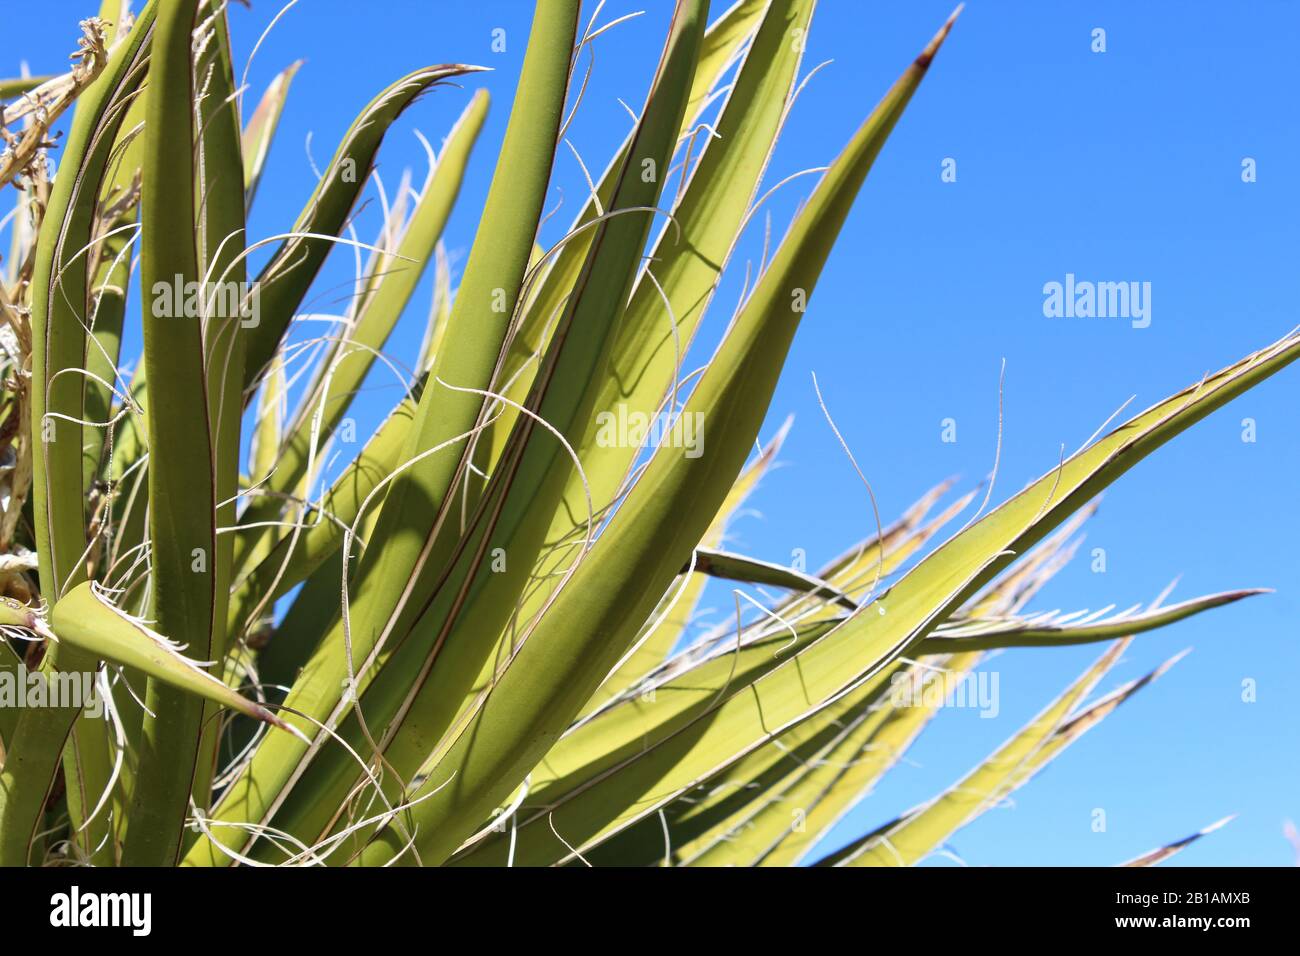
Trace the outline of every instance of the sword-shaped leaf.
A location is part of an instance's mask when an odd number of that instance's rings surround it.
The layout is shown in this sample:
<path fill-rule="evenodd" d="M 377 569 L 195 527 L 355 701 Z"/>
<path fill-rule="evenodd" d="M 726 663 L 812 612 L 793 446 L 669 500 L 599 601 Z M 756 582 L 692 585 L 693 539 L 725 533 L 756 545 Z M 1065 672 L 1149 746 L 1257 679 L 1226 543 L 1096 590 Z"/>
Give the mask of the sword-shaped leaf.
<path fill-rule="evenodd" d="M 153 30 L 155 3 L 145 7 L 126 41 L 115 48 L 98 79 L 86 90 L 63 148 L 63 175 L 56 178 L 37 245 L 33 281 L 32 322 L 31 434 L 42 437 L 34 455 L 33 522 L 46 599 L 54 599 L 81 580 L 86 539 L 82 477 L 83 364 L 90 280 L 86 251 L 92 242 L 97 204 L 127 104 L 145 76 L 146 41 Z M 77 711 L 55 708 L 24 708 L 7 743 L 8 755 L 0 776 L 0 866 L 25 864 L 43 807 Z M 98 661 L 73 652 L 60 657 L 57 647 L 46 653 L 43 669 L 94 670 Z"/>
<path fill-rule="evenodd" d="M 1235 819 L 1235 815 L 1230 815 L 1219 820 L 1186 837 L 1142 854 L 1120 865 L 1124 867 L 1148 867 L 1157 865 L 1180 852 L 1188 846 L 1202 838 L 1216 831 Z"/>
<path fill-rule="evenodd" d="M 1014 647 L 1050 647 L 1099 642 L 1137 634 L 1163 627 L 1206 610 L 1226 605 L 1257 594 L 1271 593 L 1269 589 L 1245 589 L 1209 595 L 1146 611 L 1129 610 L 1098 620 L 1055 620 L 1049 615 L 1007 620 L 982 620 L 977 617 L 942 626 L 917 646 L 916 653 L 922 655 L 978 651 Z"/>
<path fill-rule="evenodd" d="M 470 834 L 465 828 L 482 821 L 544 755 L 634 639 L 637 630 L 705 532 L 737 476 L 760 427 L 795 330 L 838 231 L 874 159 L 917 86 L 952 23 L 948 22 L 862 125 L 809 199 L 687 402 L 685 414 L 705 414 L 713 437 L 704 456 L 688 457 L 672 447 L 660 447 L 622 505 L 628 517 L 606 529 L 500 678 L 448 742 L 425 784 L 410 795 L 420 801 L 409 813 L 419 832 L 415 845 L 421 854 L 440 860 L 457 847 L 447 841 Z M 414 858 L 392 827 L 363 854 L 362 863 Z M 748 734 L 770 724 L 749 710 Z M 618 809 L 636 805 L 635 814 L 654 811 L 633 798 Z M 584 824 L 600 831 L 599 812 Z M 757 687 L 788 665 L 756 681 Z"/>
<path fill-rule="evenodd" d="M 417 771 L 471 693 L 528 581 L 556 503 L 574 466 L 566 448 L 588 423 L 620 318 L 609 303 L 624 301 L 632 288 L 682 114 L 704 27 L 702 0 L 679 0 L 629 156 L 610 206 L 613 214 L 601 222 L 579 281 L 561 317 L 526 405 L 533 414 L 517 420 L 505 453 L 462 531 L 448 522 L 435 522 L 432 552 L 436 566 L 449 562 L 411 630 L 363 694 L 358 708 L 374 725 L 385 727 L 384 762 L 397 782 Z M 343 748 L 333 747 L 322 754 L 302 778 L 311 783 L 300 792 L 348 793 L 356 765 Z M 295 818 L 300 812 L 327 824 L 318 798 L 291 797 L 276 825 L 316 837 L 316 822 L 301 830 Z M 457 309 L 471 291 L 468 275 L 457 296 L 442 355 L 454 354 Z M 394 484 L 369 545 L 373 548 L 385 543 L 386 522 L 399 490 Z M 437 358 L 420 408 L 429 408 L 430 394 L 456 388 L 440 376 Z M 353 748 L 366 746 L 367 733 L 358 721 L 348 721 L 342 732 Z M 358 607 L 358 629 L 387 622 L 362 618 Z M 510 555 L 504 566 L 488 559 L 488 555 Z M 320 785 L 321 778 L 333 778 L 329 790 Z"/>
<path fill-rule="evenodd" d="M 268 86 L 242 133 L 242 151 L 244 163 L 245 201 L 246 212 L 251 209 L 280 118 L 282 114 L 292 81 L 304 61 L 298 60 L 276 75 Z"/>
<path fill-rule="evenodd" d="M 243 568 L 250 552 L 268 536 L 287 496 L 319 466 L 318 451 L 334 433 L 401 316 L 427 265 L 433 261 L 435 248 L 458 195 L 470 153 L 482 127 L 489 103 L 486 91 L 477 92 L 453 128 L 393 253 L 376 257 L 369 290 L 356 315 L 323 358 L 319 374 L 306 393 L 278 451 L 275 468 L 258 497 L 241 518 L 242 531 L 237 540 L 236 563 Z"/>
<path fill-rule="evenodd" d="M 1055 700 L 988 758 L 948 790 L 932 801 L 818 862 L 817 866 L 910 866 L 918 862 L 939 846 L 953 832 L 1006 795 L 1024 765 L 1119 658 L 1129 642 L 1121 640 L 1110 648 Z"/>
<path fill-rule="evenodd" d="M 50 609 L 48 625 L 37 624 L 58 643 L 75 648 L 94 657 L 137 670 L 197 699 L 203 699 L 278 727 L 287 727 L 282 720 L 258 704 L 240 695 L 208 672 L 200 662 L 184 656 L 185 648 L 114 607 L 90 582 L 79 584 Z"/>
<path fill-rule="evenodd" d="M 334 628 L 303 670 L 286 705 L 306 715 L 301 721 L 304 733 L 319 733 L 312 720 L 336 722 L 347 707 L 343 683 L 360 670 L 409 598 L 407 583 L 416 577 L 437 524 L 434 518 L 458 470 L 458 454 L 449 446 L 442 455 L 424 453 L 452 442 L 472 429 L 485 399 L 471 389 L 484 389 L 490 382 L 533 245 L 562 114 L 578 11 L 577 0 L 543 0 L 538 6 L 516 96 L 493 182 L 448 327 L 408 435 L 402 460 L 412 464 L 387 489 L 368 556 L 363 556 L 358 572 L 359 587 L 351 634 Z M 295 742 L 286 752 L 271 738 L 262 741 L 245 771 L 230 785 L 216 811 L 217 819 L 261 819 L 282 802 L 302 760 L 312 748 Z M 205 838 L 189 853 L 188 862 L 224 864 L 230 859 Z M 399 93 L 409 98 L 413 81 L 405 82 L 376 101 L 383 105 Z M 431 387 L 439 379 L 471 392 Z M 410 534 L 410 520 L 427 532 Z M 372 131 L 381 124 L 367 122 L 361 132 Z M 406 628 L 418 608 L 408 608 Z M 345 141 L 344 155 L 353 151 Z"/>
<path fill-rule="evenodd" d="M 260 317 L 257 325 L 249 331 L 244 387 L 255 381 L 272 357 L 303 299 L 334 243 L 329 239 L 340 235 L 366 182 L 384 136 L 400 114 L 422 93 L 445 80 L 482 69 L 478 67 L 457 64 L 431 66 L 412 72 L 382 91 L 362 110 L 348 130 L 292 230 L 257 277 Z"/>
<path fill-rule="evenodd" d="M 705 726 L 693 733 L 650 744 L 620 770 L 595 781 L 576 778 L 536 792 L 551 805 L 554 825 L 578 851 L 646 815 L 691 785 L 711 775 L 781 731 L 818 711 L 825 703 L 883 669 L 924 638 L 1015 559 L 1147 454 L 1237 395 L 1300 357 L 1300 336 L 1292 335 L 1152 407 L 1070 458 L 935 551 L 881 597 L 824 638 L 804 649 L 787 664 L 719 702 L 714 711 L 699 719 Z M 516 834 L 516 861 L 527 862 L 535 853 L 544 861 L 569 854 L 543 819 L 521 823 Z"/>

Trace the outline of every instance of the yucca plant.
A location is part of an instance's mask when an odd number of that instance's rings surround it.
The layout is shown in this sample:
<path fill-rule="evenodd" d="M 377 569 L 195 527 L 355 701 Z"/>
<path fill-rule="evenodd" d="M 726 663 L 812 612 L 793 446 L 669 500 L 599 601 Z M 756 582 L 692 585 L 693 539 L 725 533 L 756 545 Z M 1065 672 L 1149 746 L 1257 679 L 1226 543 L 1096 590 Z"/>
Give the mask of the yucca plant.
<path fill-rule="evenodd" d="M 1238 591 L 1108 614 L 1027 614 L 1027 602 L 1068 558 L 1098 493 L 1156 447 L 1300 356 L 1292 334 L 1102 434 L 996 508 L 982 507 L 938 547 L 928 544 L 975 502 L 974 491 L 940 509 L 952 486 L 942 484 L 814 575 L 722 550 L 725 525 L 777 455 L 784 428 L 751 460 L 783 362 L 834 240 L 872 164 L 953 24 L 945 23 L 829 165 L 745 293 L 708 365 L 688 376 L 681 365 L 738 239 L 766 196 L 762 177 L 794 96 L 815 0 L 741 0 L 708 23 L 706 0 L 677 0 L 659 62 L 633 129 L 558 244 L 536 245 L 558 141 L 580 97 L 579 54 L 607 26 L 573 0 L 539 0 L 495 173 L 455 295 L 439 242 L 489 104 L 473 94 L 418 191 L 402 186 L 372 243 L 355 239 L 351 221 L 388 128 L 426 91 L 455 97 L 477 67 L 439 64 L 397 79 L 357 116 L 293 226 L 254 242 L 244 226 L 295 68 L 284 71 L 245 120 L 222 2 L 152 0 L 131 20 L 124 0 L 106 0 L 68 76 L 5 84 L 6 176 L 19 191 L 3 288 L 5 386 L 1 678 L 41 697 L 0 709 L 0 861 L 5 864 L 777 865 L 816 860 L 821 837 L 878 782 L 943 704 L 944 680 L 970 672 L 990 649 L 1110 642 L 1101 657 L 1021 731 L 944 793 L 817 862 L 826 865 L 911 865 L 1018 786 L 1165 668 L 1091 701 L 1090 694 L 1133 636 L 1255 592 Z M 347 449 L 348 410 L 430 263 L 437 295 L 408 393 L 334 481 L 324 484 L 328 460 Z M 361 265 L 345 312 L 324 336 L 303 337 L 295 323 L 327 255 L 341 244 Z M 710 578 L 763 585 L 762 601 L 737 591 L 734 621 L 693 640 L 686 625 Z M 48 173 L 49 126 L 75 97 L 76 106 Z M 123 355 L 124 330 L 141 323 L 143 355 Z M 1158 863 L 1187 839 L 1132 861 Z M 80 674 L 94 694 L 69 699 Z M 249 256 L 271 254 L 250 280 Z"/>

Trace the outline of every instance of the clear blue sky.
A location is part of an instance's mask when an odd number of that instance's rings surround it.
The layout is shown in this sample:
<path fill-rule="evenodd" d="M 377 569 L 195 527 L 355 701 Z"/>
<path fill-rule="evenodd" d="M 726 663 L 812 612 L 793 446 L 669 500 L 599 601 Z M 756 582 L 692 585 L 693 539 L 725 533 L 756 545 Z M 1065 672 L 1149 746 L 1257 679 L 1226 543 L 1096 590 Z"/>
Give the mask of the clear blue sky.
<path fill-rule="evenodd" d="M 1293 282 L 1299 257 L 1296 88 L 1300 6 L 1281 0 L 1216 3 L 972 0 L 872 173 L 820 281 L 774 400 L 766 436 L 791 412 L 797 417 L 783 460 L 750 502 L 758 512 L 735 525 L 732 547 L 783 563 L 800 547 L 814 567 L 874 529 L 869 502 L 815 404 L 811 370 L 890 518 L 938 480 L 957 473 L 969 487 L 986 477 L 994 457 L 999 364 L 1006 359 L 1005 436 L 996 499 L 1055 465 L 1061 442 L 1073 450 L 1130 395 L 1138 410 L 1300 325 Z M 1180 574 L 1176 598 L 1232 587 L 1269 586 L 1278 591 L 1138 639 L 1103 690 L 1190 646 L 1195 652 L 1068 752 L 1031 785 L 954 837 L 950 847 L 970 864 L 1113 864 L 1235 812 L 1236 822 L 1178 857 L 1178 864 L 1288 864 L 1282 821 L 1300 817 L 1300 686 L 1297 476 L 1300 472 L 1300 369 L 1291 369 L 1216 414 L 1142 464 L 1106 495 L 1084 548 L 1106 548 L 1107 573 L 1093 574 L 1082 556 L 1041 595 L 1034 607 L 1072 609 L 1147 601 Z M 254 239 L 288 228 L 314 182 L 303 145 L 310 132 L 315 160 L 323 164 L 360 106 L 399 75 L 427 63 L 463 60 L 496 69 L 421 100 L 388 139 L 380 171 L 391 188 L 405 165 L 424 173 L 416 126 L 437 143 L 478 85 L 490 89 L 494 104 L 446 239 L 456 265 L 465 261 L 518 74 L 532 4 L 519 0 L 301 0 L 271 33 L 251 66 L 246 114 L 276 71 L 304 57 L 249 227 Z M 828 161 L 951 10 L 947 0 L 892 3 L 822 0 L 803 68 L 833 59 L 805 89 L 767 180 Z M 1000 673 L 1001 715 L 988 721 L 971 711 L 947 711 L 831 842 L 840 842 L 948 786 L 1054 696 L 1098 651 L 1008 652 L 986 662 Z M 609 0 L 601 19 L 647 10 L 597 41 L 595 78 L 570 138 L 597 171 L 625 133 L 629 119 L 615 98 L 641 103 L 671 6 L 666 0 Z M 23 16 L 25 51 L 11 30 L 0 54 L 0 75 L 14 75 L 23 56 L 37 73 L 60 69 L 92 0 L 46 0 L 37 7 L 0 0 L 6 22 Z M 1044 318 L 1043 285 L 1070 273 L 1082 279 L 1151 282 L 1152 324 L 1141 330 L 1122 320 Z M 231 13 L 240 64 L 280 5 L 262 0 Z M 427 278 L 389 350 L 413 361 L 430 295 Z M 391 378 L 376 376 L 359 418 L 370 424 L 397 398 Z M 715 342 L 739 291 L 735 275 L 723 287 L 701 341 Z M 813 179 L 792 185 L 770 206 L 778 233 Z M 564 150 L 555 177 L 569 198 L 584 194 L 579 170 Z M 351 257 L 340 255 L 320 281 L 323 288 L 350 276 Z M 758 255 L 760 222 L 736 259 Z M 490 52 L 494 27 L 507 30 L 507 52 Z M 942 419 L 957 420 L 957 442 L 941 442 Z M 1257 161 L 1257 182 L 1242 183 L 1243 158 Z M 1257 681 L 1257 703 L 1241 701 L 1242 680 Z M 941 182 L 943 159 L 956 159 L 957 182 Z M 1106 53 L 1091 52 L 1093 29 L 1106 30 Z M 1257 441 L 1242 442 L 1242 418 L 1255 419 Z M 1107 832 L 1092 832 L 1093 809 L 1106 810 Z M 573 197 L 553 223 L 559 229 L 577 210 Z M 360 219 L 363 238 L 376 228 L 372 213 Z"/>

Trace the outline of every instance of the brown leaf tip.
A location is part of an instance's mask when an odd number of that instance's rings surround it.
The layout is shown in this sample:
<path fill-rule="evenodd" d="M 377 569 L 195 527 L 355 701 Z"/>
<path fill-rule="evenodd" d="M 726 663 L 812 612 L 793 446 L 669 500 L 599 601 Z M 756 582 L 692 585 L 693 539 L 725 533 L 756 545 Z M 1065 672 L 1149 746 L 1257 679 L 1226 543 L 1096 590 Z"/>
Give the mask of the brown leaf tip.
<path fill-rule="evenodd" d="M 281 729 L 292 732 L 292 729 L 289 724 L 266 708 L 254 703 L 250 703 L 250 715 L 259 720 Z"/>
<path fill-rule="evenodd" d="M 944 24 L 917 58 L 914 63 L 919 69 L 924 70 L 928 68 L 939 48 L 943 44 L 955 21 L 965 6 L 964 1 L 957 6 Z"/>

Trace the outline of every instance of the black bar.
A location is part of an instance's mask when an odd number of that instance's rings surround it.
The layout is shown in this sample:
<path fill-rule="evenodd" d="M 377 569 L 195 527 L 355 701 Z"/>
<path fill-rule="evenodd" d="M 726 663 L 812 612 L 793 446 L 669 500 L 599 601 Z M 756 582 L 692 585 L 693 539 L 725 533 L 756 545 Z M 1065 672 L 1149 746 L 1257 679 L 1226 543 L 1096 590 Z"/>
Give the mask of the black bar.
<path fill-rule="evenodd" d="M 936 941 L 966 932 L 986 940 L 1111 938 L 1172 939 L 1198 934 L 1223 943 L 1255 931 L 1293 933 L 1300 870 L 1284 868 L 996 869 L 928 867 L 909 870 L 686 871 L 675 875 L 650 870 L 595 873 L 580 867 L 560 872 L 477 870 L 121 870 L 57 868 L 0 871 L 0 897 L 9 931 L 18 935 L 105 937 L 128 946 L 148 940 L 221 946 L 254 940 L 341 945 L 451 932 L 500 945 L 504 940 L 631 941 L 646 935 L 682 933 L 682 943 L 757 941 L 772 944 L 771 931 L 782 928 L 807 942 L 830 931 L 867 944 L 902 933 Z M 117 926 L 51 925 L 82 921 L 81 913 L 116 919 Z M 144 896 L 103 899 L 97 894 L 148 894 L 148 934 L 144 934 Z"/>

